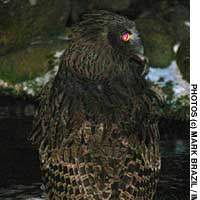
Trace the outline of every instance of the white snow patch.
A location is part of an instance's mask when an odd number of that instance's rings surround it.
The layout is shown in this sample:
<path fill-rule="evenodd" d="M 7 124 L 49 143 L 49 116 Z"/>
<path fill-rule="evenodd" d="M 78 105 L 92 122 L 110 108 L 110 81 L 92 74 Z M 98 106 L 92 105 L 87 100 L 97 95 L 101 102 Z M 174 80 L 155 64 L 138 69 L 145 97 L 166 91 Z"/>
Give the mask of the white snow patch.
<path fill-rule="evenodd" d="M 23 90 L 26 91 L 28 90 L 28 86 L 27 88 L 26 84 L 24 84 Z"/>
<path fill-rule="evenodd" d="M 177 53 L 180 46 L 180 43 L 178 43 L 174 45 L 173 49 L 174 53 Z"/>
<path fill-rule="evenodd" d="M 10 2 L 10 0 L 1 0 L 2 2 L 2 3 L 6 4 Z"/>
<path fill-rule="evenodd" d="M 55 75 L 57 72 L 58 66 L 55 66 L 52 70 L 47 72 L 44 76 L 37 77 L 32 81 L 34 81 L 38 84 L 37 85 L 41 86 L 46 84 L 54 75 L 55 77 Z"/>
<path fill-rule="evenodd" d="M 38 77 L 37 77 L 31 81 L 31 82 L 40 87 L 41 86 L 43 86 L 56 75 L 57 72 L 59 67 L 57 64 L 52 70 L 48 71 L 45 75 Z M 35 95 L 35 91 L 34 90 L 31 86 L 30 82 L 26 81 L 22 83 L 23 87 L 23 90 L 28 94 L 33 96 Z"/>
<path fill-rule="evenodd" d="M 185 21 L 184 24 L 188 27 L 190 27 L 190 22 L 189 21 Z"/>
<path fill-rule="evenodd" d="M 58 38 L 62 40 L 66 40 L 67 41 L 71 39 L 67 36 L 59 36 Z"/>
<path fill-rule="evenodd" d="M 0 79 L 0 87 L 4 88 L 8 87 L 8 83 L 3 80 Z"/>
<path fill-rule="evenodd" d="M 149 74 L 147 75 L 147 79 L 149 79 L 154 82 L 157 82 L 160 86 L 164 86 L 167 82 L 172 81 L 173 83 L 173 90 L 175 94 L 175 97 L 179 97 L 185 95 L 189 95 L 189 88 L 190 86 L 188 82 L 184 80 L 183 79 L 179 69 L 177 65 L 176 61 L 172 61 L 172 63 L 166 68 L 150 68 Z M 163 81 L 160 81 L 161 78 L 163 78 Z"/>
<path fill-rule="evenodd" d="M 37 4 L 37 0 L 29 0 L 29 3 L 33 6 Z"/>
<path fill-rule="evenodd" d="M 57 51 L 54 56 L 56 58 L 60 58 L 64 52 L 66 50 L 61 50 L 63 51 Z"/>

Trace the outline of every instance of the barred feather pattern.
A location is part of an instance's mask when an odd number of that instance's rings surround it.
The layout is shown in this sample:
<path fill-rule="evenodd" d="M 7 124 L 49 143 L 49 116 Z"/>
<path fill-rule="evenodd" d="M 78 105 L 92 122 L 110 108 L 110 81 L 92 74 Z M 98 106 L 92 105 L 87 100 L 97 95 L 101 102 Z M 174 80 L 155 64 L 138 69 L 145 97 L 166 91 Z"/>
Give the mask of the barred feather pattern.
<path fill-rule="evenodd" d="M 46 186 L 49 193 L 49 199 L 89 199 L 93 200 L 114 199 L 133 199 L 137 200 L 141 199 L 148 200 L 153 197 L 159 173 L 159 164 L 158 160 L 147 152 L 154 151 L 152 146 L 152 150 L 148 149 L 145 145 L 138 146 L 134 145 L 136 138 L 131 134 L 128 138 L 117 132 L 117 128 L 115 124 L 108 129 L 102 124 L 97 125 L 95 128 L 94 133 L 92 133 L 93 126 L 89 121 L 85 121 L 80 129 L 78 134 L 79 138 L 79 143 L 75 144 L 68 148 L 56 149 L 50 153 L 41 153 L 41 166 L 45 179 Z M 153 125 L 151 131 L 155 131 L 155 127 Z M 85 140 L 84 144 L 80 141 L 84 139 Z M 105 137 L 108 132 L 108 135 Z"/>
<path fill-rule="evenodd" d="M 56 99 L 53 106 L 50 96 L 47 101 L 42 102 L 38 113 L 36 116 L 35 131 L 32 139 L 39 144 L 39 150 L 41 163 L 41 167 L 47 191 L 49 195 L 49 199 L 103 199 L 123 199 L 148 200 L 152 199 L 155 191 L 158 179 L 160 166 L 160 160 L 158 140 L 159 138 L 157 124 L 154 120 L 145 119 L 145 116 L 141 117 L 141 121 L 138 122 L 128 116 L 126 111 L 120 110 L 120 108 L 116 109 L 116 113 L 104 112 L 101 117 L 101 112 L 95 107 L 99 105 L 92 101 L 91 104 L 86 100 L 88 105 L 96 116 L 86 116 L 82 111 L 84 108 L 84 102 L 80 102 L 77 97 L 71 97 L 60 94 Z M 139 99 L 133 103 L 136 107 L 132 112 L 137 113 L 139 108 L 142 109 L 149 108 L 150 99 L 144 96 L 143 99 Z"/>
<path fill-rule="evenodd" d="M 87 37 L 81 37 L 71 43 L 64 53 L 60 67 L 55 79 L 48 83 L 42 92 L 41 97 L 40 104 L 35 116 L 31 138 L 32 142 L 38 146 L 44 183 L 50 200 L 152 200 L 155 192 L 160 170 L 159 135 L 156 116 L 156 106 L 159 101 L 159 96 L 151 89 L 151 85 L 140 74 L 139 65 L 130 63 L 107 44 L 106 40 L 91 42 Z M 102 47 L 105 48 L 102 52 Z"/>

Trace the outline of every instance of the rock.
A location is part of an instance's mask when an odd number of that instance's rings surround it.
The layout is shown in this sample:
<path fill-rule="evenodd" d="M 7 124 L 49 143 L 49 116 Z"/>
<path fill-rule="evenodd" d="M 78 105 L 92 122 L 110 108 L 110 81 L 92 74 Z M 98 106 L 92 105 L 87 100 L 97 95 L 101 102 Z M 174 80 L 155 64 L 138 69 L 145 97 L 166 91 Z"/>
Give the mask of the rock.
<path fill-rule="evenodd" d="M 178 0 L 179 2 L 179 3 L 188 8 L 190 8 L 190 1 L 188 0 Z"/>
<path fill-rule="evenodd" d="M 154 10 L 154 11 L 156 14 L 157 15 L 168 23 L 168 27 L 170 28 L 171 34 L 173 37 L 176 43 L 179 42 L 185 38 L 188 37 L 190 29 L 189 26 L 190 17 L 190 13 L 189 8 L 184 6 L 177 2 L 178 3 L 173 3 L 171 6 L 168 2 L 168 4 L 163 4 L 163 2 L 159 2 L 157 6 Z"/>
<path fill-rule="evenodd" d="M 12 50 L 19 49 L 29 44 L 33 41 L 35 41 L 35 38 L 41 37 L 45 38 L 50 35 L 54 35 L 63 31 L 65 27 L 66 21 L 70 14 L 71 10 L 69 2 L 71 0 L 51 0 L 47 1 L 45 0 L 33 1 L 23 0 L 19 1 L 17 0 L 13 0 L 6 3 L 0 1 L 0 16 L 1 20 L 0 27 L 0 55 L 4 55 Z"/>
<path fill-rule="evenodd" d="M 91 9 L 102 9 L 114 11 L 122 11 L 128 9 L 131 3 L 131 0 L 122 0 L 124 1 L 118 0 L 95 0 L 91 3 L 90 8 Z"/>
<path fill-rule="evenodd" d="M 116 0 L 92 0 L 94 1 L 87 0 L 81 1 L 83 0 L 71 0 L 70 2 L 71 8 L 71 12 L 66 24 L 69 26 L 75 23 L 81 19 L 82 14 L 86 12 L 90 12 L 96 10 L 107 10 L 115 12 L 123 11 L 129 8 L 130 4 L 131 4 L 131 0 L 122 0 L 124 1 Z"/>
<path fill-rule="evenodd" d="M 29 80 L 31 80 L 36 77 L 44 74 L 54 66 L 53 57 L 56 52 L 57 51 L 62 50 L 67 47 L 66 46 L 66 42 L 60 41 L 59 40 L 53 41 L 49 40 L 51 41 L 44 42 L 40 44 L 38 44 L 32 45 L 24 49 L 16 51 L 0 57 L 0 79 L 6 81 L 10 83 L 17 83 Z"/>
<path fill-rule="evenodd" d="M 49 38 L 45 41 L 35 41 L 35 43 L 23 49 L 12 52 L 4 56 L 0 56 L 0 94 L 4 94 L 9 95 L 20 97 L 26 96 L 30 97 L 37 96 L 40 92 L 41 88 L 53 77 L 54 77 L 57 72 L 60 60 L 59 58 L 68 44 L 68 37 L 60 37 L 52 39 Z"/>
<path fill-rule="evenodd" d="M 113 11 L 120 11 L 128 8 L 130 4 L 130 0 L 118 1 L 120 0 L 108 0 L 110 1 L 102 0 L 96 0 L 92 1 L 86 0 L 85 1 L 79 0 L 20 0 L 22 1 L 15 0 L 10 1 L 0 1 L 0 17 L 1 21 L 0 26 L 0 55 L 4 55 L 14 49 L 18 49 L 30 44 L 30 42 L 35 40 L 36 37 L 42 37 L 44 38 L 49 35 L 53 35 L 59 33 L 63 31 L 66 25 L 70 25 L 80 20 L 80 15 L 85 12 L 90 11 L 94 9 L 105 9 Z"/>
<path fill-rule="evenodd" d="M 182 41 L 178 50 L 176 57 L 177 64 L 183 77 L 186 81 L 190 82 L 190 39 L 189 37 L 183 40 Z"/>
<path fill-rule="evenodd" d="M 160 20 L 167 27 L 168 31 L 173 39 L 175 43 L 179 42 L 183 39 L 187 37 L 189 34 L 189 28 L 190 14 L 189 7 L 186 6 L 185 3 L 182 3 L 177 0 L 172 1 L 168 0 L 146 0 L 148 1 L 143 0 L 138 2 L 136 1 L 135 6 L 131 6 L 132 12 L 132 17 L 130 11 L 128 12 L 128 16 L 133 19 L 138 16 L 135 16 L 135 12 L 138 12 L 140 17 L 142 16 L 148 18 L 148 17 L 152 18 L 156 18 Z"/>
<path fill-rule="evenodd" d="M 138 29 L 142 39 L 144 46 L 145 51 L 145 55 L 149 58 L 150 64 L 153 67 L 166 67 L 170 64 L 174 57 L 173 48 L 173 44 L 174 42 L 165 22 L 158 18 L 148 17 L 143 17 L 145 18 L 140 18 L 136 20 L 137 29 Z"/>
<path fill-rule="evenodd" d="M 170 23 L 172 27 L 175 34 L 175 38 L 177 42 L 179 42 L 188 37 L 190 33 L 190 25 L 189 9 L 183 6 L 178 6 L 173 8 L 175 9 L 167 16 Z"/>

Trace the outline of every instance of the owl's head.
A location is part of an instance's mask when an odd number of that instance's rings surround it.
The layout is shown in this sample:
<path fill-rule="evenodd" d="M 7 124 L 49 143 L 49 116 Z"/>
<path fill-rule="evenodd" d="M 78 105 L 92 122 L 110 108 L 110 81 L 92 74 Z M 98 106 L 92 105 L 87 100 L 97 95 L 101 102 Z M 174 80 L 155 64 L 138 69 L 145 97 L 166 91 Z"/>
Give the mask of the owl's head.
<path fill-rule="evenodd" d="M 97 12 L 83 15 L 83 21 L 82 21 L 72 29 L 72 44 L 68 51 L 66 51 L 66 58 L 68 58 L 68 64 L 73 71 L 77 74 L 84 77 L 95 79 L 100 79 L 113 76 L 125 72 L 133 72 L 137 74 L 137 76 L 143 76 L 146 72 L 148 59 L 143 55 L 144 51 L 135 23 L 125 17 L 106 11 L 97 11 Z"/>

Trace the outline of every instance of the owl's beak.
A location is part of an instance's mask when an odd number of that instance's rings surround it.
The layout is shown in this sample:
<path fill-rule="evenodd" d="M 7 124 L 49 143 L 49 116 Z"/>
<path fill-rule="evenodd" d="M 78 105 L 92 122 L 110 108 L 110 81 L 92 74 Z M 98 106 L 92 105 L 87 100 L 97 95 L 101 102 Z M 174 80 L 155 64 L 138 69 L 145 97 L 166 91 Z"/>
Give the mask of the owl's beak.
<path fill-rule="evenodd" d="M 141 54 L 132 54 L 131 56 L 131 60 L 132 59 L 140 65 L 144 67 L 143 71 L 141 75 L 145 75 L 148 71 L 148 67 L 149 61 L 147 57 Z"/>
<path fill-rule="evenodd" d="M 143 66 L 147 64 L 149 63 L 147 62 L 149 62 L 147 57 L 141 54 L 134 54 L 130 57 L 139 64 Z"/>

